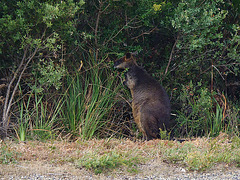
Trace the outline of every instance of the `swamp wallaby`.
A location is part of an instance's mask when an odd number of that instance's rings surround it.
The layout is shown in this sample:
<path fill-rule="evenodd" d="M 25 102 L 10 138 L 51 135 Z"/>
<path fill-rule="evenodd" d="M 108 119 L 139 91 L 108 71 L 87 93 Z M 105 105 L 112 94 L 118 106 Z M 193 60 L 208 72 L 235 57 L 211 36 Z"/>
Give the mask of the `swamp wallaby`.
<path fill-rule="evenodd" d="M 114 62 L 114 68 L 124 69 L 129 68 L 125 75 L 126 79 L 124 83 L 131 91 L 132 99 L 132 105 L 133 115 L 134 119 L 138 126 L 138 127 L 143 134 L 144 135 L 144 139 L 149 140 L 156 138 L 159 138 L 160 134 L 160 129 L 165 130 L 169 128 L 170 124 L 170 103 L 169 98 L 166 92 L 163 87 L 159 83 L 159 82 L 154 79 L 142 68 L 137 65 L 135 57 L 131 53 L 127 53 L 125 56 Z"/>

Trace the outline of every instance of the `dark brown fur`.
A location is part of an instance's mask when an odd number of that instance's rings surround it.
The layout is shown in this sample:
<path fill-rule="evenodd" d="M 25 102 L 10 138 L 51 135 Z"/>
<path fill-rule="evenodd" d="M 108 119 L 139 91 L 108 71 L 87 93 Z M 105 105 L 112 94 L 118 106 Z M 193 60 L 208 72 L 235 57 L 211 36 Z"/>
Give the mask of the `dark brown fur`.
<path fill-rule="evenodd" d="M 126 75 L 125 73 L 126 79 L 125 83 L 131 91 L 132 99 L 133 97 L 132 103 L 132 107 L 134 119 L 138 126 L 138 127 L 143 134 L 145 139 L 150 140 L 155 138 L 159 138 L 160 133 L 160 129 L 165 130 L 169 128 L 170 124 L 170 103 L 169 98 L 164 88 L 143 69 L 137 65 L 136 61 L 133 55 L 128 52 L 124 57 L 120 59 L 115 62 L 114 67 L 122 69 L 128 68 Z"/>

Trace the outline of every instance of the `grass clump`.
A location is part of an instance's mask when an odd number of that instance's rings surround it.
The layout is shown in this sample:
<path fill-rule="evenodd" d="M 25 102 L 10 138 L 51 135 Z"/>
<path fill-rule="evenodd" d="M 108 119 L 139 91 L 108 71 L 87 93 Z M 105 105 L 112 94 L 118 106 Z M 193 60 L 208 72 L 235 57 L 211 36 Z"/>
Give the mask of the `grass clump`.
<path fill-rule="evenodd" d="M 162 146 L 163 151 L 161 149 L 163 160 L 173 163 L 177 163 L 185 166 L 189 170 L 203 171 L 210 168 L 217 163 L 236 163 L 237 166 L 239 166 L 240 158 L 239 153 L 240 155 L 240 138 L 236 137 L 229 139 L 226 134 L 221 134 L 217 138 L 210 140 L 205 138 L 197 139 L 193 141 L 183 142 L 182 144 L 178 143 L 171 147 L 167 145 Z"/>
<path fill-rule="evenodd" d="M 116 102 L 115 97 L 118 91 L 119 87 L 116 83 L 115 77 L 109 73 L 109 69 L 104 62 L 96 63 L 93 58 L 89 57 L 89 65 L 90 69 L 83 71 L 77 72 L 75 76 L 69 75 L 66 78 L 66 83 L 68 88 L 65 97 L 64 95 L 65 100 L 66 100 L 62 111 L 63 123 L 67 132 L 73 135 L 81 137 L 83 139 L 88 140 L 94 137 L 99 137 L 101 133 L 99 129 L 104 129 L 105 125 L 110 121 L 109 115 L 111 114 L 111 109 Z"/>
<path fill-rule="evenodd" d="M 109 151 L 111 152 L 106 152 L 102 154 L 100 153 L 88 153 L 81 158 L 77 163 L 78 167 L 83 167 L 94 172 L 95 174 L 106 173 L 107 171 L 117 169 L 121 167 L 127 167 L 127 171 L 131 173 L 136 173 L 138 172 L 137 165 L 141 162 L 143 158 L 140 156 L 127 153 L 121 153 L 114 151 Z"/>

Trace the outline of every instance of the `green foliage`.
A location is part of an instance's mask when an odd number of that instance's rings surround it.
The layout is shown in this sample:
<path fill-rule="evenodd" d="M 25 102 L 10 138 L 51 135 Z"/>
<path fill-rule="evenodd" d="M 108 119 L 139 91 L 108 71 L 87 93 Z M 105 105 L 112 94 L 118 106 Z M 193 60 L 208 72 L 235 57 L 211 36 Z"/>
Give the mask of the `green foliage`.
<path fill-rule="evenodd" d="M 26 139 L 26 135 L 29 128 L 29 123 L 31 116 L 31 114 L 29 114 L 28 109 L 29 109 L 30 97 L 27 102 L 28 103 L 23 103 L 23 100 L 20 104 L 19 110 L 18 127 L 16 131 L 18 139 L 20 140 L 18 141 L 25 141 Z M 24 109 L 26 109 L 25 113 L 24 110 Z"/>
<path fill-rule="evenodd" d="M 168 18 L 172 15 L 172 11 L 173 5 L 169 2 L 158 0 L 151 1 L 145 0 L 138 0 L 106 1 L 102 1 L 90 0 L 86 2 L 85 7 L 86 17 L 92 17 L 88 19 L 86 26 L 81 25 L 84 33 L 81 33 L 80 40 L 84 39 L 86 43 L 84 46 L 91 47 L 93 51 L 99 51 L 102 56 L 104 56 L 104 54 L 109 52 L 120 53 L 128 51 L 132 52 L 137 51 L 139 52 L 143 50 L 147 51 L 151 51 L 152 39 L 144 38 L 152 32 L 158 31 L 156 27 L 160 29 L 164 29 L 166 33 L 168 33 L 167 29 L 165 25 L 169 26 L 170 24 Z M 148 54 L 150 52 L 144 52 L 144 54 Z M 88 38 L 86 41 L 86 36 Z"/>
<path fill-rule="evenodd" d="M 187 135 L 188 137 L 195 136 L 217 136 L 221 132 L 229 132 L 231 131 L 237 134 L 238 130 L 238 125 L 234 127 L 233 124 L 236 124 L 231 117 L 226 117 L 225 111 L 226 109 L 225 104 L 220 104 L 223 100 L 215 98 L 224 98 L 218 94 L 214 92 L 210 93 L 208 89 L 204 88 L 201 83 L 194 85 L 191 80 L 188 86 L 183 86 L 179 99 L 181 104 L 181 109 L 178 113 L 176 120 L 180 129 L 182 129 L 181 133 Z M 237 115 L 233 116 L 237 118 Z M 231 114 L 230 112 L 227 113 Z"/>
<path fill-rule="evenodd" d="M 233 81 L 239 74 L 239 65 L 240 59 L 239 52 L 239 24 L 228 24 L 226 20 L 230 15 L 225 3 L 221 0 L 215 1 L 207 1 L 195 0 L 191 1 L 185 0 L 178 4 L 174 11 L 174 15 L 171 20 L 172 25 L 176 31 L 176 45 L 173 49 L 172 60 L 174 64 L 172 67 L 172 77 L 178 77 L 176 81 L 169 77 L 173 87 L 177 87 L 178 89 L 175 93 L 176 100 L 180 102 L 180 107 L 177 112 L 177 121 L 182 129 L 182 132 L 188 136 L 205 135 L 215 136 L 221 131 L 238 132 L 238 126 L 232 131 L 232 125 L 237 117 L 236 113 L 234 118 L 229 118 L 232 114 L 230 109 L 226 118 L 224 115 L 226 109 L 217 102 L 213 95 L 220 95 L 209 91 L 209 89 L 218 91 L 220 88 L 222 92 L 226 90 L 226 84 Z M 199 81 L 201 84 L 196 85 Z M 186 83 L 191 82 L 190 85 Z M 179 88 L 179 86 L 184 88 Z"/>
<path fill-rule="evenodd" d="M 208 131 L 209 125 L 208 123 L 211 117 L 212 106 L 212 102 L 211 95 L 206 88 L 199 88 L 197 93 L 197 88 L 201 87 L 201 83 L 200 82 L 196 88 L 191 81 L 187 87 L 183 86 L 183 88 L 179 98 L 181 103 L 182 103 L 182 109 L 178 112 L 178 116 L 176 120 L 176 121 L 181 124 L 178 125 L 183 128 L 188 137 L 199 135 L 206 135 L 204 134 L 205 132 L 207 136 L 208 135 Z"/>
<path fill-rule="evenodd" d="M 222 0 L 214 1 L 203 1 L 195 0 L 191 1 L 186 0 L 178 4 L 178 6 L 175 10 L 175 15 L 171 22 L 178 33 L 178 40 L 176 46 L 177 50 L 174 57 L 178 65 L 176 75 L 181 75 L 183 81 L 194 79 L 199 81 L 199 77 L 205 82 L 210 81 L 212 75 L 215 81 L 220 81 L 224 79 L 228 73 L 232 73 L 236 76 L 239 72 L 239 68 L 236 66 L 233 67 L 233 63 L 237 65 L 240 61 L 240 57 L 236 50 L 239 48 L 239 39 L 240 37 L 237 32 L 239 31 L 239 25 L 236 24 L 228 25 L 223 22 L 226 17 L 228 12 L 222 8 L 223 2 Z M 223 66 L 225 70 L 221 70 Z M 201 73 L 201 77 L 197 75 Z"/>
<path fill-rule="evenodd" d="M 232 0 L 232 5 L 235 10 L 239 13 L 238 16 L 240 13 L 240 2 L 237 0 Z"/>
<path fill-rule="evenodd" d="M 55 65 L 53 61 L 50 58 L 49 62 L 44 59 L 40 59 L 39 63 L 38 63 L 36 68 L 33 72 L 34 75 L 35 73 L 35 76 L 38 82 L 37 83 L 39 91 L 40 93 L 43 89 L 42 86 L 49 88 L 47 87 L 51 87 L 53 85 L 58 91 L 62 85 L 61 78 L 65 75 L 65 71 L 66 71 L 64 66 L 61 67 L 61 66 L 57 64 Z M 35 88 L 37 87 L 32 87 Z"/>
<path fill-rule="evenodd" d="M 162 130 L 160 127 L 160 139 L 165 140 L 169 140 L 170 138 L 170 134 L 171 132 L 168 133 L 166 130 Z"/>
<path fill-rule="evenodd" d="M 10 118 L 13 124 L 18 124 L 16 131 L 20 139 L 25 139 L 29 134 L 40 133 L 51 134 L 54 127 L 65 130 L 69 133 L 88 139 L 96 135 L 99 129 L 105 127 L 104 123 L 108 122 L 112 112 L 113 98 L 120 86 L 115 81 L 116 75 L 112 76 L 109 68 L 103 61 L 107 55 L 111 60 L 123 55 L 127 51 L 139 51 L 139 63 L 166 87 L 167 91 L 172 93 L 172 111 L 177 114 L 178 125 L 176 131 L 180 131 L 188 136 L 195 135 L 216 135 L 223 129 L 235 134 L 239 127 L 239 108 L 236 104 L 239 88 L 238 84 L 240 59 L 239 52 L 239 2 L 235 0 L 228 2 L 221 0 L 214 1 L 206 0 L 172 0 L 168 1 L 160 0 L 142 0 L 100 1 L 96 0 L 82 1 L 65 0 L 61 1 L 18 0 L 14 1 L 2 0 L 0 4 L 0 71 L 1 77 L 9 77 L 15 73 L 23 59 L 23 64 L 12 86 L 16 85 L 19 74 L 23 75 L 20 81 L 21 95 L 26 99 L 19 97 L 14 98 L 19 103 L 13 103 L 14 117 Z M 231 107 L 228 111 L 215 101 L 208 89 L 224 92 Z M 71 68 L 80 64 L 82 59 L 84 66 L 84 72 L 80 71 L 75 76 L 76 71 Z M 193 85 L 201 81 L 201 88 L 200 85 L 190 87 L 191 91 L 186 87 L 191 80 Z M 6 94 L 5 89 L 1 90 L 0 98 Z M 60 117 L 61 125 L 55 121 L 55 117 Z M 89 53 L 95 57 L 84 57 Z M 55 113 L 48 114 L 49 108 Z M 64 109 L 60 108 L 59 102 L 64 106 Z M 123 106 L 121 112 L 126 111 Z M 30 99 L 30 94 L 35 97 Z M 22 71 L 25 65 L 26 69 Z M 34 130 L 30 128 L 43 130 Z M 61 111 L 61 115 L 57 112 Z M 131 117 L 131 113 L 127 114 Z"/>
<path fill-rule="evenodd" d="M 13 63 L 13 60 L 9 60 L 8 56 L 11 55 L 17 57 L 21 56 L 23 53 L 23 48 L 29 45 L 31 47 L 35 48 L 37 47 L 42 48 L 41 44 L 47 44 L 46 48 L 52 51 L 52 46 L 47 46 L 51 44 L 56 44 L 56 37 L 52 38 L 51 35 L 59 35 L 61 40 L 66 42 L 74 39 L 73 35 L 75 32 L 74 23 L 73 19 L 76 13 L 80 12 L 84 1 L 82 0 L 77 3 L 73 2 L 73 0 L 60 1 L 60 2 L 51 1 L 41 2 L 37 0 L 11 1 L 3 0 L 0 4 L 1 11 L 0 28 L 1 34 L 0 36 L 2 40 L 0 44 L 1 65 L 9 63 Z M 46 49 L 44 47 L 44 53 L 46 53 Z M 47 37 L 45 42 L 44 39 L 45 37 Z"/>

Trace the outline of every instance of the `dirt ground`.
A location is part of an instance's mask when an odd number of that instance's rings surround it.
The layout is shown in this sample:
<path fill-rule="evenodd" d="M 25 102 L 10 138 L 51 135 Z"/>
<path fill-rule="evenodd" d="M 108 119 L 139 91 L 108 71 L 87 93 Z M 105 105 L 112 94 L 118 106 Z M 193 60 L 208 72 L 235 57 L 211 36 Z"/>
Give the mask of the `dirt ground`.
<path fill-rule="evenodd" d="M 217 165 L 211 169 L 206 172 L 188 172 L 183 168 L 175 165 L 171 165 L 163 162 L 161 160 L 155 159 L 145 164 L 139 165 L 139 172 L 136 174 L 130 174 L 120 170 L 111 172 L 110 174 L 104 174 L 96 175 L 90 171 L 83 169 L 76 168 L 72 163 L 68 163 L 61 165 L 52 164 L 46 161 L 29 161 L 6 165 L 0 164 L 0 175 L 1 179 L 64 179 L 102 179 L 163 179 L 240 179 L 240 169 L 233 167 L 228 167 L 223 164 Z"/>
<path fill-rule="evenodd" d="M 85 142 L 55 142 L 57 141 L 44 143 L 35 141 L 22 143 L 18 143 L 10 141 L 6 143 L 1 143 L 1 148 L 5 147 L 6 152 L 10 154 L 13 159 L 17 161 L 4 164 L 0 164 L 0 179 L 87 179 L 125 179 L 123 180 L 132 179 L 240 179 L 240 169 L 232 165 L 222 163 L 214 165 L 211 169 L 203 172 L 189 171 L 181 165 L 173 164 L 165 162 L 161 159 L 161 156 L 152 155 L 152 149 L 156 148 L 160 141 L 161 140 L 145 142 L 135 142 L 128 140 L 121 141 L 117 140 L 105 141 L 107 140 L 93 140 Z M 91 171 L 84 168 L 80 168 L 76 165 L 74 160 L 81 158 L 85 154 L 91 151 L 106 152 L 113 149 L 120 151 L 132 152 L 131 149 L 137 149 L 142 151 L 139 153 L 146 154 L 150 158 L 144 162 L 138 164 L 138 173 L 129 173 L 125 167 L 116 169 L 102 174 L 96 175 Z"/>

